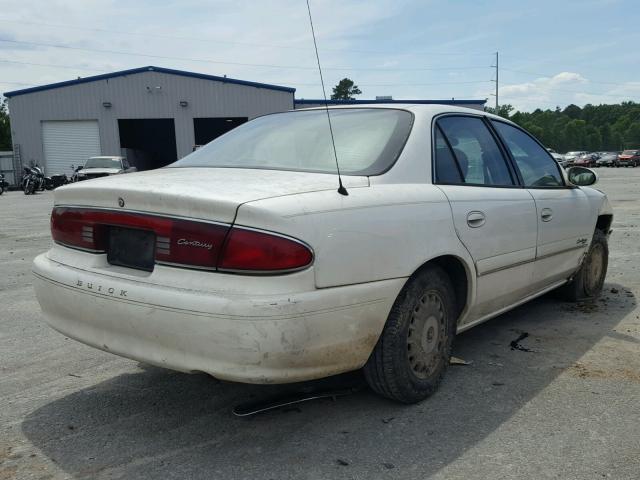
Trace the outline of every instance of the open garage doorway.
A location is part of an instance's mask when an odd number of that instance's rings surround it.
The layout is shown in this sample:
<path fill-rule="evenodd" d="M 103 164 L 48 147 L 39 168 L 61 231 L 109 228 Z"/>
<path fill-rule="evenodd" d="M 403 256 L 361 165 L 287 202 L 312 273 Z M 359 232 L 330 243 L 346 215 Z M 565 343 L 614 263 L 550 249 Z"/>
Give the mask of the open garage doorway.
<path fill-rule="evenodd" d="M 201 146 L 206 144 L 225 133 L 242 124 L 248 121 L 248 117 L 219 117 L 215 118 L 212 117 L 208 118 L 194 118 L 194 134 L 196 146 Z"/>
<path fill-rule="evenodd" d="M 131 165 L 136 167 L 139 171 L 159 168 L 167 165 L 177 160 L 177 152 L 174 119 L 119 119 L 118 123 L 121 149 Z"/>

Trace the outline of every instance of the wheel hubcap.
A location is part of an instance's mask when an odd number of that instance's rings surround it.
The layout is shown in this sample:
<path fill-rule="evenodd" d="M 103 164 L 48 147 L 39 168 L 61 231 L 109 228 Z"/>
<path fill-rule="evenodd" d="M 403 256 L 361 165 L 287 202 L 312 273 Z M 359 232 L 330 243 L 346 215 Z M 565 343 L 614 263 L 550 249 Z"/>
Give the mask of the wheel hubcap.
<path fill-rule="evenodd" d="M 407 346 L 409 363 L 414 374 L 418 377 L 424 379 L 432 375 L 442 361 L 446 338 L 445 323 L 445 315 L 442 301 L 437 292 L 426 292 L 414 308 L 409 325 Z"/>

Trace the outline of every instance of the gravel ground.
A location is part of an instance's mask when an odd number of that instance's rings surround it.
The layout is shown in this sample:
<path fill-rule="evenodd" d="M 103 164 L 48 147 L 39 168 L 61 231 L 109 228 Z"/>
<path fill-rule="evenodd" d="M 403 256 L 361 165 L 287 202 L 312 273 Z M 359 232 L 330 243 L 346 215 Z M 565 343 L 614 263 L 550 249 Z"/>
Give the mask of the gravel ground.
<path fill-rule="evenodd" d="M 320 400 L 247 419 L 234 417 L 230 409 L 238 403 L 267 397 L 284 388 L 219 383 L 205 375 L 188 375 L 159 369 L 97 351 L 66 338 L 45 326 L 31 286 L 30 264 L 35 255 L 49 248 L 48 220 L 52 197 L 48 191 L 29 198 L 16 191 L 0 196 L 0 478 L 93 478 L 232 479 L 336 478 L 531 479 L 640 479 L 640 311 L 635 298 L 640 294 L 640 169 L 601 169 L 599 187 L 609 194 L 615 211 L 608 278 L 602 298 L 592 303 L 566 304 L 546 296 L 458 336 L 453 353 L 472 364 L 452 367 L 438 393 L 419 405 L 404 406 L 379 398 L 366 389 L 335 400 Z M 327 381 L 328 385 L 362 382 L 356 373 Z M 525 332 L 529 334 L 520 344 L 532 351 L 512 350 L 509 343 Z"/>

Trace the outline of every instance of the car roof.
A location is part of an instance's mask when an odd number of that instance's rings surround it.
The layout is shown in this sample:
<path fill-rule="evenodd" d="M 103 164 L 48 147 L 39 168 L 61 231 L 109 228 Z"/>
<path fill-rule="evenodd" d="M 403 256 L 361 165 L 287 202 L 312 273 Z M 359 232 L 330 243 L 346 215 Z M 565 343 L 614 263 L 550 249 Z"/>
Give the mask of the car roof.
<path fill-rule="evenodd" d="M 91 156 L 93 157 L 89 157 L 89 159 L 118 159 L 120 160 L 124 158 L 125 157 L 119 156 Z"/>
<path fill-rule="evenodd" d="M 325 110 L 327 107 L 329 110 L 350 109 L 397 109 L 406 110 L 418 114 L 426 116 L 434 116 L 446 113 L 461 113 L 475 115 L 481 115 L 503 121 L 507 123 L 513 124 L 512 121 L 491 113 L 476 109 L 458 106 L 443 104 L 414 104 L 392 103 L 388 104 L 380 103 L 374 104 L 344 105 L 332 105 L 292 110 L 293 111 Z"/>

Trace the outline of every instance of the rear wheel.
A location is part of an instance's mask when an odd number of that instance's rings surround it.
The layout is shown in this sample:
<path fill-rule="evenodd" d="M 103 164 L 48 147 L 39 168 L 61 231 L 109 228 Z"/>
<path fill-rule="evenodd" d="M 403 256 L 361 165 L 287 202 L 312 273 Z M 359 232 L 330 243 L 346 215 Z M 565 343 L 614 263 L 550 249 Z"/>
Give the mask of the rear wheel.
<path fill-rule="evenodd" d="M 414 403 L 422 400 L 434 393 L 443 377 L 449 363 L 451 348 L 456 328 L 456 305 L 454 291 L 449 276 L 438 266 L 429 266 L 408 282 L 400 293 L 393 306 L 379 340 L 364 368 L 365 377 L 370 387 L 377 393 L 388 398 L 405 403 Z"/>
<path fill-rule="evenodd" d="M 593 298 L 599 296 L 602 290 L 607 271 L 608 263 L 608 244 L 606 234 L 600 230 L 596 230 L 593 237 L 591 245 L 586 255 L 580 268 L 571 281 L 559 289 L 559 292 L 563 298 L 569 301 L 575 301 Z"/>

